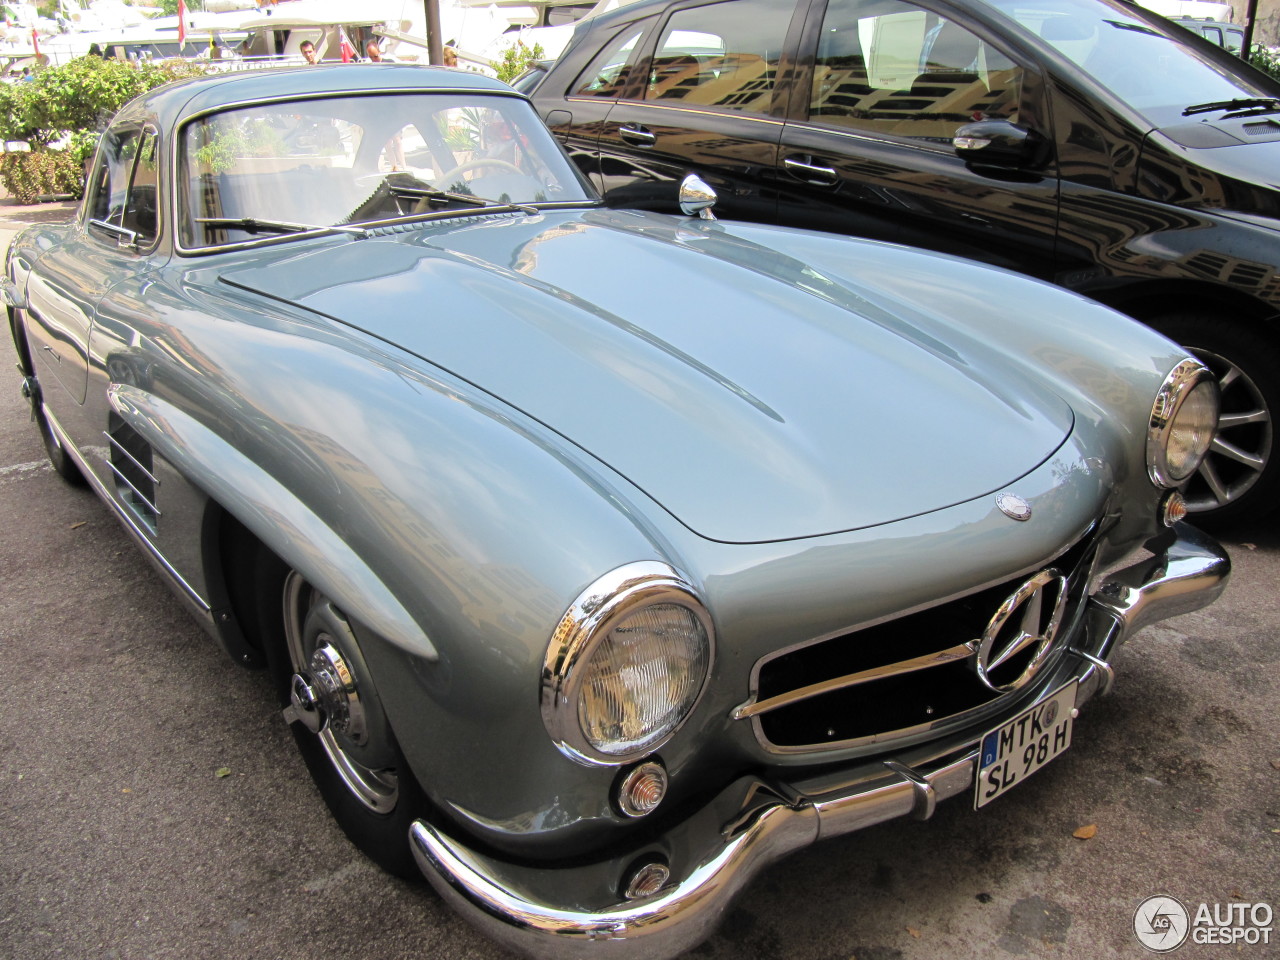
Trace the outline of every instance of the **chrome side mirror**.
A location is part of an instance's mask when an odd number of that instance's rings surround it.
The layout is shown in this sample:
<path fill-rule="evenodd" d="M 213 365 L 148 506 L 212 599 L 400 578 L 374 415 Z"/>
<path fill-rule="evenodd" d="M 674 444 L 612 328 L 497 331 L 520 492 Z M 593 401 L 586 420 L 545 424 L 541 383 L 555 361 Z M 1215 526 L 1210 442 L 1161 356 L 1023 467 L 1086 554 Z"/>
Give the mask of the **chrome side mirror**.
<path fill-rule="evenodd" d="M 680 208 L 685 215 L 691 216 L 696 215 L 705 220 L 712 220 L 716 219 L 710 208 L 715 204 L 718 198 L 713 188 L 695 174 L 688 174 L 681 183 L 679 191 L 679 202 Z"/>

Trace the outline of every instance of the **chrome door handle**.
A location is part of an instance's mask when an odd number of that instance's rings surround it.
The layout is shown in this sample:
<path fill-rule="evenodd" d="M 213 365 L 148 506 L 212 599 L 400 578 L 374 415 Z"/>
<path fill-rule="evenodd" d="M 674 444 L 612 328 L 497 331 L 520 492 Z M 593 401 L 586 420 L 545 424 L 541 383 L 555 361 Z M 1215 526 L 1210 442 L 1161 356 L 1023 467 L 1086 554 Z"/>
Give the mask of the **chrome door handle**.
<path fill-rule="evenodd" d="M 637 146 L 653 146 L 656 142 L 656 136 L 649 130 L 641 126 L 624 125 L 619 128 L 619 136 L 625 141 Z"/>
<path fill-rule="evenodd" d="M 799 179 L 812 184 L 824 186 L 833 186 L 840 180 L 835 168 L 814 164 L 811 157 L 787 157 L 782 161 L 788 172 Z"/>

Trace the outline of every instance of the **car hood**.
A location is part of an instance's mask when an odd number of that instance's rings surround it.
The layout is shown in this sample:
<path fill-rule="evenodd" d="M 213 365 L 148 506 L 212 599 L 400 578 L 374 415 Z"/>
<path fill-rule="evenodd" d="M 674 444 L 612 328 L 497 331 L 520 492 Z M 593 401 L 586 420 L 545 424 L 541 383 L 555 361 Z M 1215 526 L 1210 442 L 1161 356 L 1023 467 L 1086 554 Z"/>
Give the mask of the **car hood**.
<path fill-rule="evenodd" d="M 1059 447 L 1072 427 L 1072 410 L 1050 388 L 978 344 L 941 343 L 931 332 L 938 323 L 896 289 L 912 285 L 886 278 L 897 299 L 829 277 L 779 252 L 737 238 L 717 225 L 638 212 L 595 210 L 529 216 L 485 216 L 346 242 L 223 275 L 222 281 L 301 306 L 384 339 L 481 388 L 531 416 L 627 478 L 697 534 L 725 542 L 760 542 L 814 536 L 889 522 L 996 492 L 1038 466 Z M 927 282 L 928 259 L 903 252 L 917 283 Z M 1001 278 L 975 269 L 975 286 Z"/>
<path fill-rule="evenodd" d="M 1150 133 L 1144 146 L 1138 183 L 1139 192 L 1158 200 L 1213 213 L 1236 212 L 1280 221 L 1280 114 L 1267 114 L 1252 118 L 1242 117 L 1227 120 L 1190 122 Z"/>

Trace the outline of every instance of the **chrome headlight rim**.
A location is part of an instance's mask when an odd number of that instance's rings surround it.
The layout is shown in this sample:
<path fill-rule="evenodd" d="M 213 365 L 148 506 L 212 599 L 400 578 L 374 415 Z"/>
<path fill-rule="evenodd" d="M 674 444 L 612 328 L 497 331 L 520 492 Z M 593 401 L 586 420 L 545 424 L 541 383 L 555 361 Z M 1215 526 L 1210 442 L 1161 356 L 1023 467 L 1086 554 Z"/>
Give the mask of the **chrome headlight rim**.
<path fill-rule="evenodd" d="M 1195 465 L 1182 476 L 1176 476 L 1169 463 L 1169 443 L 1180 412 L 1184 404 L 1194 391 L 1203 384 L 1209 384 L 1217 398 L 1217 385 L 1211 370 L 1198 360 L 1188 357 L 1177 364 L 1164 380 L 1154 400 L 1148 428 L 1147 451 L 1148 474 L 1153 484 L 1162 489 L 1175 489 L 1185 484 L 1198 469 L 1209 449 L 1210 443 L 1196 460 Z"/>
<path fill-rule="evenodd" d="M 706 691 L 715 661 L 715 634 L 710 614 L 687 578 L 673 567 L 660 561 L 638 561 L 616 568 L 590 584 L 567 609 L 552 636 L 544 661 L 540 693 L 542 720 L 558 749 L 575 761 L 594 766 L 620 767 L 653 754 L 672 738 L 696 710 Z M 589 742 L 579 722 L 578 703 L 589 662 L 614 626 L 645 607 L 660 604 L 682 605 L 696 617 L 708 642 L 706 667 L 697 692 L 680 718 L 670 729 L 625 753 L 604 753 Z"/>

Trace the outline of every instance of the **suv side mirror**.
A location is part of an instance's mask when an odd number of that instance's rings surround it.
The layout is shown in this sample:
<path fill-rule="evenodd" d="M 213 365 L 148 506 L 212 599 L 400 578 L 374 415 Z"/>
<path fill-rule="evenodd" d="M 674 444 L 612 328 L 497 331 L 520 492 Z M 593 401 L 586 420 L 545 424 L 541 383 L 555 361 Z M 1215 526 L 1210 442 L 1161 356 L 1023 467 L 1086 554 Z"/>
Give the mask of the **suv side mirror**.
<path fill-rule="evenodd" d="M 1034 132 L 1006 120 L 984 120 L 963 125 L 957 129 L 953 142 L 956 154 L 963 160 L 969 163 L 1009 168 L 1034 168 L 1039 166 L 1043 160 L 1044 139 Z"/>
<path fill-rule="evenodd" d="M 710 208 L 715 204 L 718 198 L 713 188 L 695 174 L 688 174 L 681 183 L 679 190 L 679 203 L 681 211 L 686 215 L 691 216 L 696 215 L 703 219 L 712 220 L 716 219 Z"/>

